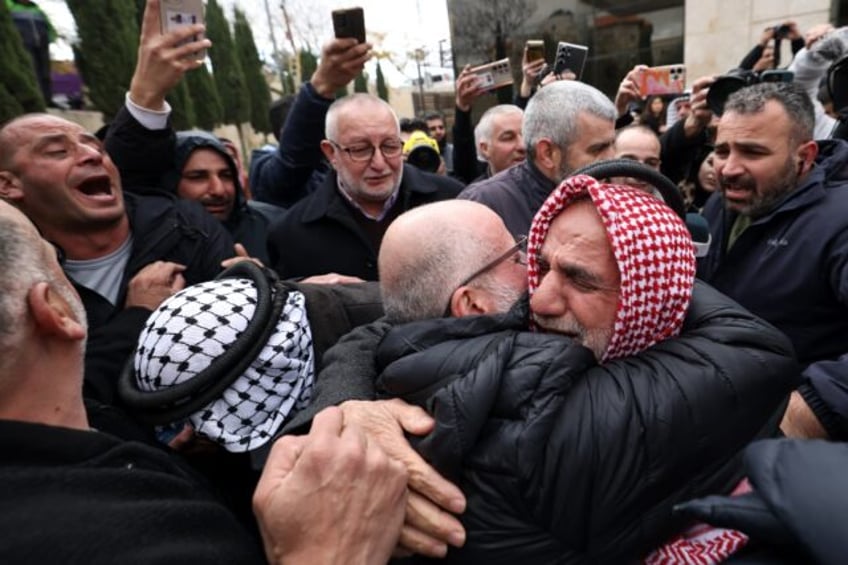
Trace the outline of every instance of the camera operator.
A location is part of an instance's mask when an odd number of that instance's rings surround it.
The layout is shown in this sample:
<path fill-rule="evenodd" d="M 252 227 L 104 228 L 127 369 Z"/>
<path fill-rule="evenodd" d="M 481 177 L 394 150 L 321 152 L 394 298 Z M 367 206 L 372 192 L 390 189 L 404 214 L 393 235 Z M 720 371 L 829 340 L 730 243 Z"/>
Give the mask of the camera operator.
<path fill-rule="evenodd" d="M 748 70 L 760 71 L 768 69 L 776 69 L 780 64 L 780 41 L 787 38 L 790 42 L 793 56 L 799 52 L 805 45 L 804 39 L 794 21 L 786 21 L 779 25 L 767 27 L 763 32 L 759 41 L 739 64 L 738 68 Z"/>

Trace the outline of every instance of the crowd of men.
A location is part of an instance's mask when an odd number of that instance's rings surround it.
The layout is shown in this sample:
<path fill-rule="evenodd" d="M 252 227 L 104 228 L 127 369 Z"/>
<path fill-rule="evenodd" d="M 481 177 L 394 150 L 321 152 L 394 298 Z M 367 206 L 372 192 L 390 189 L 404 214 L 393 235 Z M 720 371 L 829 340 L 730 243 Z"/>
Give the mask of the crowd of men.
<path fill-rule="evenodd" d="M 848 347 L 848 142 L 819 135 L 828 118 L 807 83 L 757 83 L 730 94 L 718 116 L 707 101 L 715 77 L 701 77 L 662 134 L 632 120 L 639 65 L 623 78 L 615 99 L 570 76 L 537 78 L 541 63 L 523 60 L 523 81 L 514 104 L 494 105 L 473 125 L 471 107 L 485 92 L 467 68 L 459 75 L 451 143 L 444 114 L 426 114 L 419 123 L 440 166 L 427 172 L 414 164 L 393 107 L 371 94 L 334 95 L 360 73 L 373 47 L 351 38 L 328 41 L 316 71 L 287 104 L 275 147 L 255 153 L 248 177 L 232 145 L 206 131 L 174 132 L 165 96 L 202 63 L 191 55 L 213 47 L 199 24 L 161 34 L 158 0 L 147 0 L 137 65 L 123 106 L 101 140 L 77 124 L 49 114 L 23 115 L 0 126 L 0 438 L 6 447 L 0 473 L 6 535 L 0 543 L 2 562 L 387 563 L 441 558 L 453 563 L 714 563 L 739 558 L 837 562 L 847 549 L 842 521 L 821 519 L 848 511 L 846 480 L 838 470 L 848 455 Z M 791 24 L 800 76 L 816 83 L 848 50 L 848 32 L 818 25 L 804 36 Z M 577 170 L 609 158 L 634 164 L 619 176 L 596 179 Z M 646 170 L 680 184 L 679 211 L 646 175 Z M 697 253 L 688 212 L 708 227 L 708 250 Z"/>

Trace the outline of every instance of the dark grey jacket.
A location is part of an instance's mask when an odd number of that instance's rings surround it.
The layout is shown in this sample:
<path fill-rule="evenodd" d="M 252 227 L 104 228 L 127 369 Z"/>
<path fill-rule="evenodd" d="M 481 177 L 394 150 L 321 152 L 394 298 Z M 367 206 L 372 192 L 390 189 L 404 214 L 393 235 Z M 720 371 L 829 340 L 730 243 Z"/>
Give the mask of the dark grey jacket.
<path fill-rule="evenodd" d="M 528 235 L 533 217 L 553 190 L 556 184 L 541 173 L 528 159 L 524 162 L 492 176 L 470 185 L 461 192 L 458 198 L 480 202 L 491 208 L 501 217 L 509 231 L 514 235 Z"/>

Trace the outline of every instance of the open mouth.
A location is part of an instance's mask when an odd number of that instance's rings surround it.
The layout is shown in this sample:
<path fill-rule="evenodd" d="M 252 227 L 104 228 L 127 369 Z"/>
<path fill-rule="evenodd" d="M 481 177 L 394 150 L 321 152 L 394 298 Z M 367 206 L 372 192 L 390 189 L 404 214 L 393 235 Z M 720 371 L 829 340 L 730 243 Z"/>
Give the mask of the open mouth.
<path fill-rule="evenodd" d="M 93 197 L 112 197 L 111 179 L 106 175 L 101 176 L 94 176 L 87 179 L 77 186 L 77 190 L 86 196 Z"/>

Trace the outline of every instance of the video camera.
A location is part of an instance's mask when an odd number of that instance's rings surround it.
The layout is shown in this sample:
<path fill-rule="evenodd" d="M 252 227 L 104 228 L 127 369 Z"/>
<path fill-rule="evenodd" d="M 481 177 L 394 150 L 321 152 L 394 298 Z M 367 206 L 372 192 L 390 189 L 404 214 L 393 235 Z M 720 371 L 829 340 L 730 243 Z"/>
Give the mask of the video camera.
<path fill-rule="evenodd" d="M 782 25 L 774 26 L 774 40 L 781 40 L 787 38 L 790 30 L 789 26 L 785 24 Z"/>
<path fill-rule="evenodd" d="M 718 77 L 710 87 L 707 96 L 707 103 L 711 111 L 717 116 L 721 116 L 725 104 L 729 96 L 742 88 L 763 82 L 792 82 L 795 73 L 782 69 L 774 69 L 758 72 L 737 68 L 722 76 Z"/>

